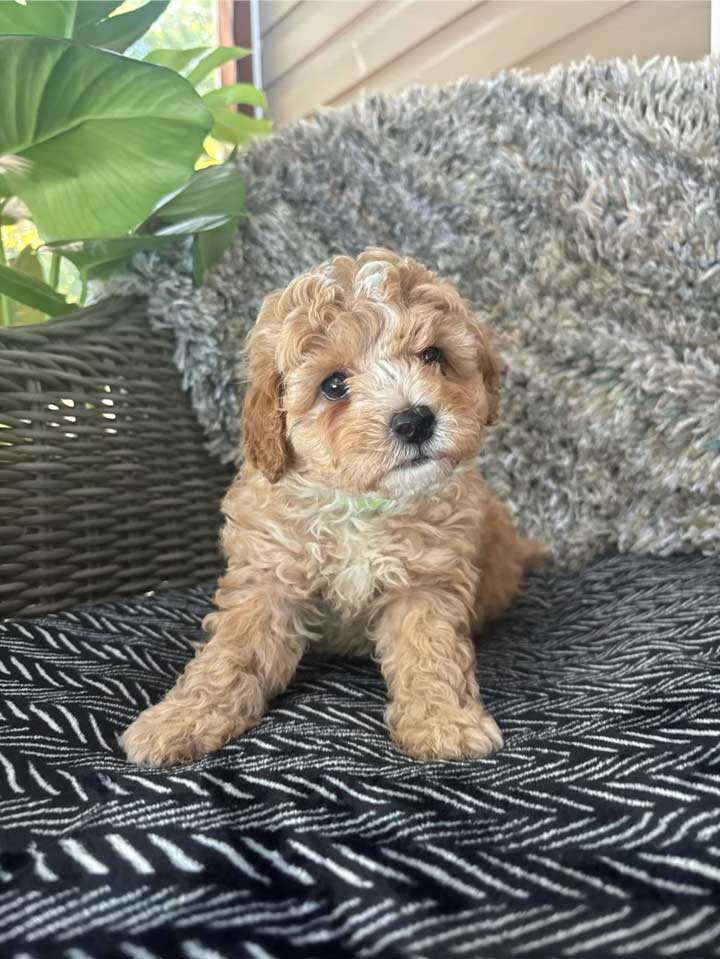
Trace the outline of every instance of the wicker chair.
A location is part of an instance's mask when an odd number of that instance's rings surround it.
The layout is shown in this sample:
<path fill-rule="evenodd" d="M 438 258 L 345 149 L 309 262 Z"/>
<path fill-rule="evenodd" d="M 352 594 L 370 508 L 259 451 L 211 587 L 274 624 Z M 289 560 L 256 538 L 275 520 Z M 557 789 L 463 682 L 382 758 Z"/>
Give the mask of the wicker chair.
<path fill-rule="evenodd" d="M 220 562 L 218 547 L 219 503 L 232 471 L 210 459 L 172 359 L 172 341 L 149 332 L 140 301 L 125 298 L 109 301 L 41 325 L 0 330 L 0 618 L 35 616 L 85 602 L 209 580 L 217 574 Z"/>

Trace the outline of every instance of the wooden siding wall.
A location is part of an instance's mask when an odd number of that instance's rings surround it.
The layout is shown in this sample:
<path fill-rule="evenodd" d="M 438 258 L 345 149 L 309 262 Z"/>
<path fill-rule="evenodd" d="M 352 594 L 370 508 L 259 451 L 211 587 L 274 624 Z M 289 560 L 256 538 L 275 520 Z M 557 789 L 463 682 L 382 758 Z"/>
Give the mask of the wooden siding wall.
<path fill-rule="evenodd" d="M 273 117 L 279 123 L 288 122 L 322 105 L 339 105 L 365 91 L 395 91 L 414 83 L 441 83 L 464 77 L 481 78 L 510 67 L 525 67 L 536 72 L 589 55 L 599 58 L 636 56 L 642 61 L 658 54 L 669 54 L 688 61 L 710 53 L 710 0 L 494 0 L 271 0 L 260 0 L 264 84 Z"/>

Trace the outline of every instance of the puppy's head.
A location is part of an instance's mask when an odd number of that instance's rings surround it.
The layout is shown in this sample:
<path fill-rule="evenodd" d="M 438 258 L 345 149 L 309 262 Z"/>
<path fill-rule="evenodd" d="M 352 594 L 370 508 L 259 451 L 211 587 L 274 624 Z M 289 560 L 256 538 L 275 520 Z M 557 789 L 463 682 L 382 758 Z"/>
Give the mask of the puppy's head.
<path fill-rule="evenodd" d="M 473 457 L 479 448 L 484 427 L 494 421 L 498 410 L 499 366 L 488 332 L 476 321 L 455 289 L 412 260 L 379 249 L 366 251 L 356 259 L 341 256 L 298 277 L 282 292 L 267 297 L 249 341 L 248 386 L 242 417 L 245 455 L 273 483 L 291 469 L 313 484 L 354 492 L 374 492 L 392 498 L 420 490 L 441 480 L 458 464 Z"/>

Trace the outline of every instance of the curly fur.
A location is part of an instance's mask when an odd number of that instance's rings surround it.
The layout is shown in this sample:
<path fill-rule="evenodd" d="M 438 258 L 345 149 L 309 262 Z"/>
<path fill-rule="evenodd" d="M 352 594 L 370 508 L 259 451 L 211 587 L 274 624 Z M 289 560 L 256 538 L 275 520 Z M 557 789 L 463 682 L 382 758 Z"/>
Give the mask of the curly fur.
<path fill-rule="evenodd" d="M 368 250 L 356 259 L 341 256 L 298 277 L 281 293 L 267 297 L 249 342 L 249 383 L 243 415 L 246 463 L 226 497 L 223 542 L 229 566 L 215 597 L 217 609 L 204 620 L 210 638 L 163 701 L 144 712 L 123 735 L 128 758 L 155 766 L 201 757 L 259 722 L 271 699 L 286 688 L 307 646 L 332 653 L 371 654 L 378 659 L 390 693 L 386 720 L 398 746 L 420 759 L 486 755 L 502 745 L 501 734 L 480 700 L 471 632 L 508 608 L 527 564 L 541 554 L 540 546 L 517 536 L 502 505 L 489 493 L 472 463 L 498 409 L 499 367 L 490 336 L 455 290 L 417 263 L 384 250 Z M 416 461 L 417 448 L 401 443 L 388 426 L 394 412 L 419 403 L 433 408 L 436 432 L 421 445 L 425 460 Z M 349 395 L 333 402 L 322 395 L 320 383 L 338 369 L 348 375 Z M 371 510 L 360 508 L 367 493 L 383 497 Z M 422 360 L 430 346 L 442 351 L 436 362 Z"/>

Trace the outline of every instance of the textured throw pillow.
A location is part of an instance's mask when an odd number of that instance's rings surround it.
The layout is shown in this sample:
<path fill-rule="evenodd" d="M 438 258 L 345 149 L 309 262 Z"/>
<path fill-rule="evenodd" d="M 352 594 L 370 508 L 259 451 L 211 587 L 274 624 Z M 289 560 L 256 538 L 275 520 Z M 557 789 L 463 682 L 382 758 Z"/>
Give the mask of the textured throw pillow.
<path fill-rule="evenodd" d="M 371 99 L 345 109 L 324 111 L 252 146 L 241 158 L 252 216 L 243 223 L 235 245 L 202 290 L 193 290 L 187 251 L 144 259 L 122 284 L 148 294 L 153 322 L 177 335 L 177 359 L 214 453 L 227 460 L 237 455 L 241 347 L 264 295 L 304 269 L 334 254 L 382 245 L 415 257 L 450 278 L 496 331 L 506 366 L 501 418 L 482 458 L 482 469 L 527 533 L 552 543 L 561 562 L 575 563 L 611 548 L 661 554 L 693 549 L 716 553 L 720 545 L 720 197 L 720 65 L 708 60 L 701 63 L 583 64 L 538 77 L 512 72 L 494 79 Z"/>

